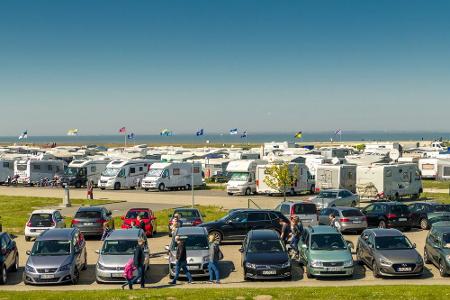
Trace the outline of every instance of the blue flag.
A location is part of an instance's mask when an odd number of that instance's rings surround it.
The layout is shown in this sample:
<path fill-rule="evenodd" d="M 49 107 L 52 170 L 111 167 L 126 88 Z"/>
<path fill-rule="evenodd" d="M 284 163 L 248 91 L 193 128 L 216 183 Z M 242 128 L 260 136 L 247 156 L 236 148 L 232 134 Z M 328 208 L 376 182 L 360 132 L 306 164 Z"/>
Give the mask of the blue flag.
<path fill-rule="evenodd" d="M 131 140 L 135 139 L 135 134 L 133 133 L 131 133 L 127 135 L 127 139 Z"/>
<path fill-rule="evenodd" d="M 201 129 L 196 132 L 196 136 L 200 136 L 204 135 L 204 129 Z"/>
<path fill-rule="evenodd" d="M 230 134 L 231 135 L 237 135 L 238 133 L 238 129 L 236 128 L 232 129 L 231 128 L 229 132 Z"/>
<path fill-rule="evenodd" d="M 241 138 L 246 138 L 247 136 L 247 131 L 244 131 L 241 136 Z"/>

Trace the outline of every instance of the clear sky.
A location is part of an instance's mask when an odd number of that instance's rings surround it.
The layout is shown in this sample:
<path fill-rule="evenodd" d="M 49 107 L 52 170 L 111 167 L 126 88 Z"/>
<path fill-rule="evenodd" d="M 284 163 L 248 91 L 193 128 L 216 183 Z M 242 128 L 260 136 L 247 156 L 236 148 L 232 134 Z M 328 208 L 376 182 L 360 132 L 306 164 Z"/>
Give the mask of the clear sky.
<path fill-rule="evenodd" d="M 450 103 L 450 1 L 446 0 L 221 0 L 171 0 L 149 1 L 79 0 L 75 1 L 55 0 L 1 0 L 0 5 L 0 136 L 19 134 L 24 129 L 35 135 L 64 135 L 68 128 L 78 128 L 82 134 L 100 134 L 117 133 L 118 128 L 125 126 L 140 134 L 158 133 L 161 128 L 169 128 L 178 133 L 192 133 L 199 127 L 209 132 L 224 132 L 233 127 L 244 128 L 252 132 L 330 131 L 339 128 L 350 130 L 448 130 Z"/>

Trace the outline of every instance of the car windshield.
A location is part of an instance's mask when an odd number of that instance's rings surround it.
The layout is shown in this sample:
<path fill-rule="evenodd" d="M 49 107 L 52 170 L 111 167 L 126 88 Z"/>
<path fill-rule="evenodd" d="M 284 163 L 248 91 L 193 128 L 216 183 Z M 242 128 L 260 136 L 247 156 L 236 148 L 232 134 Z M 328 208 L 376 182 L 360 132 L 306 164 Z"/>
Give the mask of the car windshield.
<path fill-rule="evenodd" d="M 137 240 L 106 240 L 104 243 L 101 253 L 101 254 L 106 255 L 129 255 L 134 254 L 135 249 L 137 244 Z"/>
<path fill-rule="evenodd" d="M 200 216 L 198 211 L 194 210 L 176 210 L 174 214 L 179 214 L 181 218 L 198 218 Z"/>
<path fill-rule="evenodd" d="M 69 167 L 65 169 L 64 174 L 67 176 L 77 176 L 78 174 L 79 168 Z"/>
<path fill-rule="evenodd" d="M 49 227 L 53 225 L 53 223 L 52 214 L 46 213 L 40 213 L 38 214 L 33 214 L 30 219 L 29 224 L 30 222 L 31 227 Z"/>
<path fill-rule="evenodd" d="M 450 212 L 450 206 L 448 205 L 433 205 L 432 207 L 432 211 L 435 212 Z"/>
<path fill-rule="evenodd" d="M 332 233 L 333 234 L 313 234 L 311 237 L 311 249 L 314 250 L 339 250 L 346 249 L 346 246 L 340 234 L 336 234 Z"/>
<path fill-rule="evenodd" d="M 104 170 L 101 175 L 105 177 L 112 177 L 116 176 L 119 173 L 121 169 L 119 168 L 108 168 Z"/>
<path fill-rule="evenodd" d="M 443 234 L 443 248 L 450 249 L 450 233 L 445 233 L 447 234 Z"/>
<path fill-rule="evenodd" d="M 280 240 L 251 240 L 248 246 L 248 252 L 251 253 L 280 253 L 285 252 L 285 250 L 284 246 Z"/>
<path fill-rule="evenodd" d="M 294 214 L 299 214 L 314 215 L 317 213 L 317 209 L 315 204 L 298 204 L 294 205 Z"/>
<path fill-rule="evenodd" d="M 323 191 L 321 192 L 320 192 L 318 197 L 321 198 L 336 198 L 337 196 L 337 192 Z"/>
<path fill-rule="evenodd" d="M 36 241 L 33 246 L 31 253 L 32 256 L 57 256 L 68 255 L 70 254 L 71 244 L 70 246 L 70 241 L 64 240 L 46 240 L 42 241 Z"/>
<path fill-rule="evenodd" d="M 363 215 L 360 211 L 355 209 L 356 210 L 344 210 L 341 212 L 344 217 L 356 217 L 363 216 Z"/>
<path fill-rule="evenodd" d="M 376 237 L 375 240 L 375 245 L 376 249 L 381 250 L 397 250 L 412 249 L 413 247 L 409 240 L 406 237 L 402 236 L 385 236 L 381 237 Z"/>
<path fill-rule="evenodd" d="M 247 181 L 249 176 L 250 175 L 246 172 L 233 172 L 231 176 L 230 181 Z"/>
<path fill-rule="evenodd" d="M 146 211 L 140 211 L 134 210 L 132 211 L 128 211 L 125 218 L 128 219 L 136 219 L 138 215 L 141 216 L 142 219 L 148 219 L 149 217 L 149 213 Z"/>
<path fill-rule="evenodd" d="M 26 171 L 27 169 L 27 164 L 17 164 L 17 170 L 20 171 Z"/>
<path fill-rule="evenodd" d="M 192 235 L 188 236 L 182 236 L 181 239 L 185 242 L 185 246 L 186 250 L 208 250 L 209 248 L 208 239 L 207 241 L 207 236 L 201 235 Z M 172 243 L 172 250 L 174 250 L 177 248 L 177 244 L 175 243 L 176 242 Z"/>
<path fill-rule="evenodd" d="M 75 216 L 75 219 L 100 219 L 101 217 L 101 212 L 99 211 L 78 211 Z"/>
<path fill-rule="evenodd" d="M 161 175 L 163 171 L 163 169 L 150 169 L 147 174 L 147 177 L 161 177 Z"/>

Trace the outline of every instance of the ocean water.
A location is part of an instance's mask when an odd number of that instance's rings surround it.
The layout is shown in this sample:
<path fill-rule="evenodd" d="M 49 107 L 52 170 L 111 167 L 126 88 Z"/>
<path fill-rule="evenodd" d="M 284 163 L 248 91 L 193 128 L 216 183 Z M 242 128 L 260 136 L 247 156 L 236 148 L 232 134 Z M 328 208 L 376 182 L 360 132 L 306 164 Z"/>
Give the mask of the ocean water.
<path fill-rule="evenodd" d="M 294 133 L 289 134 L 281 133 L 268 133 L 248 134 L 247 138 L 241 138 L 240 135 L 218 134 L 206 134 L 202 136 L 183 134 L 170 136 L 150 135 L 141 135 L 137 134 L 135 140 L 128 140 L 127 143 L 131 145 L 136 144 L 200 144 L 208 142 L 218 144 L 261 143 L 275 141 L 279 142 L 283 141 L 302 142 L 326 142 L 332 139 L 338 143 L 340 137 L 328 132 L 314 133 L 307 133 L 306 131 L 301 139 L 294 138 Z M 450 133 L 440 132 L 358 132 L 344 132 L 341 137 L 342 142 L 349 141 L 406 141 L 435 140 L 437 139 L 450 140 Z M 0 143 L 6 143 L 11 144 L 15 143 L 38 144 L 56 143 L 57 144 L 103 144 L 124 143 L 124 135 L 118 135 L 54 136 L 29 136 L 27 140 L 20 140 L 16 137 L 0 137 Z"/>

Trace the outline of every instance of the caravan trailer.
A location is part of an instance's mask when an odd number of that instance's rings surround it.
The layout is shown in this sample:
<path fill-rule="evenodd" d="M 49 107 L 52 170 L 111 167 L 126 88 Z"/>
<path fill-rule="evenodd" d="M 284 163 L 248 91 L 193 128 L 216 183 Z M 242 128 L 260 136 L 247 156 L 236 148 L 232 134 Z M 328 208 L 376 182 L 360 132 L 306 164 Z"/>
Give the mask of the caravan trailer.
<path fill-rule="evenodd" d="M 418 163 L 419 168 L 422 174 L 422 178 L 427 179 L 446 180 L 450 180 L 450 160 L 435 158 L 421 158 Z"/>
<path fill-rule="evenodd" d="M 6 159 L 0 159 L 0 183 L 2 183 L 6 182 L 8 178 L 12 178 L 14 174 L 14 160 Z"/>
<path fill-rule="evenodd" d="M 143 189 L 147 191 L 151 189 L 154 190 L 164 191 L 165 190 L 184 189 L 188 190 L 192 188 L 192 179 L 195 187 L 203 185 L 201 163 L 172 162 L 173 163 L 154 163 L 143 180 L 141 185 Z"/>
<path fill-rule="evenodd" d="M 372 185 L 377 194 L 369 196 L 379 199 L 397 199 L 403 196 L 412 196 L 416 200 L 423 191 L 422 186 L 421 173 L 416 163 L 405 163 L 403 164 L 390 164 L 366 166 L 358 166 L 357 171 L 357 180 L 358 190 L 362 186 Z M 360 193 L 362 197 L 365 196 Z"/>
<path fill-rule="evenodd" d="M 315 180 L 316 192 L 326 189 L 345 189 L 349 190 L 354 193 L 356 192 L 356 165 L 338 165 L 324 164 L 317 167 L 317 174 Z"/>
<path fill-rule="evenodd" d="M 106 189 L 111 189 L 118 190 L 122 188 L 134 188 L 139 187 L 142 180 L 147 173 L 150 167 L 155 161 L 154 160 L 134 159 L 129 160 L 114 160 L 109 163 L 106 168 L 103 172 L 98 182 L 98 187 L 103 190 Z"/>
<path fill-rule="evenodd" d="M 27 160 L 21 160 L 15 161 L 14 166 L 14 175 L 18 177 L 18 183 L 34 185 L 36 183 L 47 178 L 47 179 L 51 179 L 56 176 L 62 176 L 64 171 L 65 162 L 61 160 L 46 160 L 31 159 Z"/>
<path fill-rule="evenodd" d="M 256 193 L 256 167 L 259 165 L 267 164 L 267 161 L 261 160 L 236 160 L 229 163 L 226 170 L 230 174 L 230 179 L 227 184 L 227 191 L 228 195 L 240 194 L 243 195 L 249 195 L 252 193 Z"/>
<path fill-rule="evenodd" d="M 82 186 L 86 186 L 89 181 L 92 181 L 97 184 L 101 176 L 101 174 L 106 168 L 110 161 L 111 160 L 105 159 L 100 160 L 96 159 L 90 159 L 86 160 L 75 160 L 71 162 L 65 170 L 64 175 L 62 179 L 62 183 L 70 186 L 74 186 L 79 189 Z"/>

